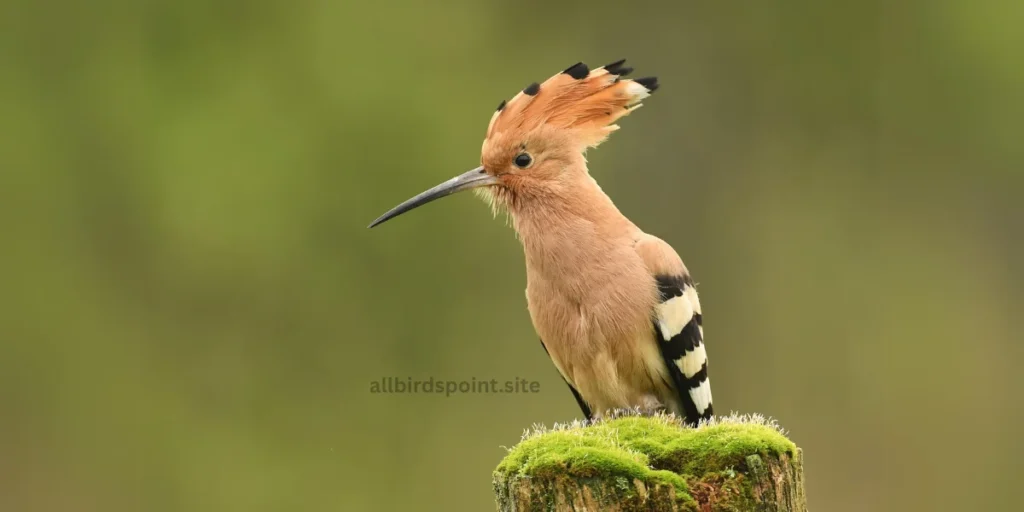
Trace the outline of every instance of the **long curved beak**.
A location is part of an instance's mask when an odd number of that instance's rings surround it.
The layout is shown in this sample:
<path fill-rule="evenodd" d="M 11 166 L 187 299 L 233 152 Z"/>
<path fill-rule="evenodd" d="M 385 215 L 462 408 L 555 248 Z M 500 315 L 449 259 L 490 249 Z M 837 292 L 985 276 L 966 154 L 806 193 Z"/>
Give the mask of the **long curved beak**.
<path fill-rule="evenodd" d="M 392 218 L 437 199 L 462 191 L 485 186 L 498 184 L 499 180 L 485 171 L 483 166 L 480 166 L 438 185 L 415 196 L 393 208 L 371 223 L 367 228 L 372 228 Z"/>

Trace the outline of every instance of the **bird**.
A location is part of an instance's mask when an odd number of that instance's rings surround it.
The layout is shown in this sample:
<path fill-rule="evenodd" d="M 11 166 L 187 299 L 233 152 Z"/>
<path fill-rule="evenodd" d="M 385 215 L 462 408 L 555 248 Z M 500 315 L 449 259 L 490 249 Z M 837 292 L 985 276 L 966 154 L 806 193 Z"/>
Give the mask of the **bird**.
<path fill-rule="evenodd" d="M 675 250 L 667 242 L 638 228 L 617 207 L 589 173 L 585 155 L 620 128 L 616 123 L 642 106 L 642 102 L 660 87 L 657 77 L 627 78 L 633 70 L 621 60 L 593 69 L 580 61 L 540 83 L 531 83 L 509 99 L 501 101 L 488 123 L 478 166 L 421 193 L 391 209 L 372 222 L 370 228 L 437 199 L 471 189 L 489 203 L 494 211 L 507 213 L 525 254 L 527 310 L 545 351 L 571 391 L 586 421 L 597 421 L 627 411 L 673 414 L 693 427 L 712 418 L 713 408 L 700 304 L 694 279 Z"/>

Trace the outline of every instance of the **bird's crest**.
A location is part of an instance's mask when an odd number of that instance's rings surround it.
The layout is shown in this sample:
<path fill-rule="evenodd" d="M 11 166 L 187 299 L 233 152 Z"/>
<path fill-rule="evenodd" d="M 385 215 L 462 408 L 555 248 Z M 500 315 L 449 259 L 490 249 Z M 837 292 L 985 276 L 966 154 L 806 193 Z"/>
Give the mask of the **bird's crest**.
<path fill-rule="evenodd" d="M 489 124 L 486 138 L 490 139 L 496 134 L 513 130 L 520 131 L 530 131 L 543 125 L 571 131 L 587 147 L 597 146 L 612 132 L 619 128 L 614 122 L 641 106 L 640 102 L 659 87 L 656 77 L 631 79 L 623 78 L 633 70 L 625 65 L 625 59 L 591 70 L 582 61 L 553 76 L 542 83 L 532 83 L 508 101 L 502 101 Z"/>

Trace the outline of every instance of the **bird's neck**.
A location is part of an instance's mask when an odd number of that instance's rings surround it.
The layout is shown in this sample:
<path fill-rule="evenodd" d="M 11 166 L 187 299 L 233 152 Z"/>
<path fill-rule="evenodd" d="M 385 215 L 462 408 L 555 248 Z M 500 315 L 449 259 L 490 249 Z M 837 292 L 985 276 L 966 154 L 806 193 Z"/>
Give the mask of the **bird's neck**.
<path fill-rule="evenodd" d="M 583 172 L 560 186 L 550 188 L 538 193 L 521 195 L 509 210 L 526 255 L 528 273 L 555 276 L 580 274 L 581 269 L 592 268 L 605 256 L 614 252 L 617 247 L 629 243 L 637 237 L 639 229 L 622 214 L 589 174 Z"/>

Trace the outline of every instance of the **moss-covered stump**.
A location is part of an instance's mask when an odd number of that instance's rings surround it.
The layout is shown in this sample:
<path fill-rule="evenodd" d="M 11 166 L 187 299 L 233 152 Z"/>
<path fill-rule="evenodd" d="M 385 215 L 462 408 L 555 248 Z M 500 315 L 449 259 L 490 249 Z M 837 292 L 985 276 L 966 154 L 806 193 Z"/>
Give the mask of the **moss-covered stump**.
<path fill-rule="evenodd" d="M 630 416 L 613 419 L 586 426 L 580 423 L 557 425 L 552 429 L 536 428 L 527 432 L 495 470 L 493 482 L 499 511 L 506 512 L 549 511 L 595 512 L 614 511 L 723 511 L 806 512 L 801 452 L 775 425 L 758 416 L 721 418 L 695 429 L 684 426 L 672 416 Z"/>

